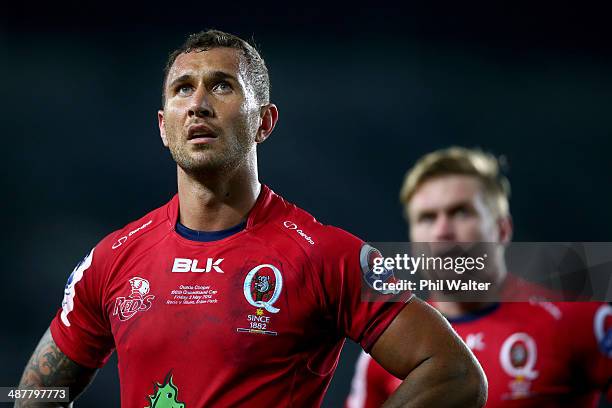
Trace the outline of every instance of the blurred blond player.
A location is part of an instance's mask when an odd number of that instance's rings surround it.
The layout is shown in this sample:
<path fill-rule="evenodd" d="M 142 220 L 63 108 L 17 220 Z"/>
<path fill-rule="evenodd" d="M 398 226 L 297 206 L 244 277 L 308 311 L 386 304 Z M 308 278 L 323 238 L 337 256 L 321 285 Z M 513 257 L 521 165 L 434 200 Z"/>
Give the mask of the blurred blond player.
<path fill-rule="evenodd" d="M 487 407 L 595 407 L 602 391 L 611 397 L 612 357 L 612 307 L 603 303 L 495 302 L 465 303 L 451 302 L 442 292 L 434 292 L 430 301 L 448 320 L 479 360 L 487 376 L 489 386 Z M 506 269 L 503 248 L 512 238 L 512 225 L 509 209 L 509 181 L 500 174 L 497 160 L 491 155 L 478 150 L 453 147 L 428 154 L 419 160 L 406 176 L 400 195 L 409 225 L 411 242 L 492 242 L 501 244 L 491 268 L 487 269 L 487 280 L 503 290 L 509 281 L 518 282 Z M 379 407 L 402 381 L 387 372 L 363 352 L 358 361 L 350 395 L 346 404 L 348 408 Z"/>

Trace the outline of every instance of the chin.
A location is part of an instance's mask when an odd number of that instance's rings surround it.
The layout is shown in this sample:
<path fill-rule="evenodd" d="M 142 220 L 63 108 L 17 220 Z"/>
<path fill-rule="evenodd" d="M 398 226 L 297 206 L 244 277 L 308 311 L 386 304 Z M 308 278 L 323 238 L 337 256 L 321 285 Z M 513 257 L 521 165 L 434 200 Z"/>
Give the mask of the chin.
<path fill-rule="evenodd" d="M 187 173 L 192 173 L 197 174 L 215 172 L 224 170 L 224 166 L 220 163 L 214 161 L 208 160 L 206 161 L 193 161 L 186 163 L 176 163 Z"/>

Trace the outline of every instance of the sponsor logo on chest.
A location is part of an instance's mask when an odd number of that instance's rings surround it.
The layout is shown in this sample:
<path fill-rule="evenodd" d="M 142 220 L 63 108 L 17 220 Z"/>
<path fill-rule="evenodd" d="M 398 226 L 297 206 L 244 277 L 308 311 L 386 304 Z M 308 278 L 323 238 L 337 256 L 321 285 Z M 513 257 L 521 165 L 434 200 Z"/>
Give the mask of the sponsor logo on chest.
<path fill-rule="evenodd" d="M 181 273 L 188 272 L 203 273 L 207 273 L 213 271 L 220 273 L 224 273 L 220 266 L 220 265 L 224 258 L 208 258 L 200 264 L 205 267 L 198 267 L 199 260 L 195 259 L 181 258 L 175 258 L 173 263 L 172 272 Z"/>
<path fill-rule="evenodd" d="M 484 333 L 483 332 L 479 332 L 477 333 L 471 333 L 466 336 L 466 338 L 465 342 L 468 347 L 470 350 L 475 351 L 481 351 L 485 349 L 484 337 Z"/>
<path fill-rule="evenodd" d="M 294 231 L 300 236 L 307 242 L 311 245 L 315 245 L 315 241 L 304 231 L 296 224 L 294 222 L 290 221 L 285 221 L 283 224 L 285 228 L 289 229 Z"/>
<path fill-rule="evenodd" d="M 143 224 L 139 227 L 129 232 L 128 234 L 121 237 L 112 245 L 112 249 L 114 250 L 118 248 L 125 243 L 128 239 L 130 237 L 133 235 L 149 226 L 152 222 L 152 220 L 149 220 L 149 221 Z"/>

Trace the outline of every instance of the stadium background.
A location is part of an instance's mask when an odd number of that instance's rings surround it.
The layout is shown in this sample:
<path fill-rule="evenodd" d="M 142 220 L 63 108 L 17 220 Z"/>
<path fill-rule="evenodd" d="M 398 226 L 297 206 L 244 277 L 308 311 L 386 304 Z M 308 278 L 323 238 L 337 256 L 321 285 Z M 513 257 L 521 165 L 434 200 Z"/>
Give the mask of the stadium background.
<path fill-rule="evenodd" d="M 442 4 L 347 10 L 331 6 L 287 10 L 270 3 L 243 8 L 236 4 L 78 4 L 14 5 L 2 14 L 0 30 L 3 149 L 0 177 L 3 191 L 2 286 L 3 327 L 0 339 L 0 386 L 15 385 L 30 354 L 61 302 L 63 286 L 75 263 L 104 235 L 167 201 L 175 191 L 175 171 L 168 153 L 163 149 L 157 132 L 156 111 L 160 105 L 161 72 L 168 52 L 180 44 L 187 33 L 213 27 L 256 39 L 271 71 L 272 99 L 280 108 L 280 121 L 272 137 L 259 149 L 260 180 L 321 219 L 371 241 L 402 241 L 407 234 L 396 195 L 406 169 L 424 152 L 453 144 L 480 147 L 506 157 L 513 193 L 511 204 L 517 241 L 611 241 L 610 206 L 612 175 L 609 150 L 612 146 L 612 60 L 609 45 L 611 31 L 606 10 L 555 3 L 520 8 L 506 1 L 472 7 Z M 77 405 L 88 407 L 120 406 L 115 356 Z M 324 406 L 339 407 L 348 388 L 358 347 L 348 343 Z"/>

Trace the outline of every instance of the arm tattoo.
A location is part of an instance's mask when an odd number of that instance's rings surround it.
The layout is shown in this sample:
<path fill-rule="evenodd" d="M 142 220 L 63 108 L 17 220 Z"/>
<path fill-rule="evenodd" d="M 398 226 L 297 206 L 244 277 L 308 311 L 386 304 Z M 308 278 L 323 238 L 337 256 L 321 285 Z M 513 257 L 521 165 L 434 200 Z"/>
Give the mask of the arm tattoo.
<path fill-rule="evenodd" d="M 69 387 L 70 400 L 73 401 L 87 386 L 93 379 L 98 370 L 81 366 L 68 358 L 57 346 L 52 337 L 49 328 L 41 339 L 26 367 L 20 381 L 19 388 L 26 388 L 53 387 Z M 15 406 L 24 408 L 29 407 L 39 406 L 40 402 L 30 401 L 22 401 L 21 404 Z M 45 404 L 47 407 L 51 406 L 50 402 Z M 69 406 L 67 405 L 56 405 L 59 406 Z"/>

